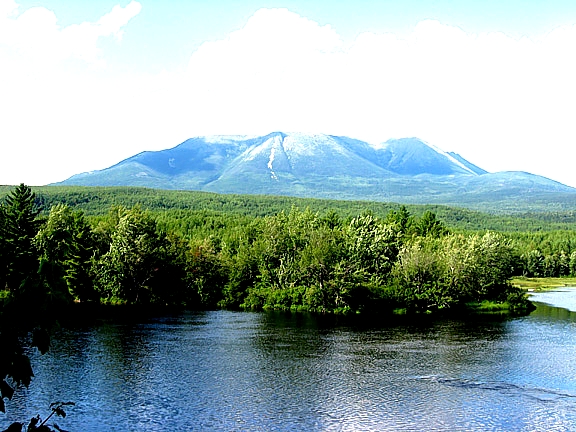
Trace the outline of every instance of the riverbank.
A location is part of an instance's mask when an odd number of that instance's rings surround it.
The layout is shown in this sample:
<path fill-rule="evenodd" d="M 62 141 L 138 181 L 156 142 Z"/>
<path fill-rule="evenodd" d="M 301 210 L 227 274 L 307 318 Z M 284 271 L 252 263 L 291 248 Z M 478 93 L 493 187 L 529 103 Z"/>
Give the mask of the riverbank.
<path fill-rule="evenodd" d="M 525 301 L 525 295 L 523 291 L 518 291 L 519 298 L 499 302 L 486 300 L 479 302 L 466 302 L 450 308 L 424 311 L 412 310 L 405 308 L 393 308 L 384 303 L 373 308 L 362 311 L 317 311 L 302 309 L 274 308 L 255 309 L 245 308 L 191 308 L 181 305 L 104 303 L 106 302 L 72 302 L 53 307 L 51 311 L 61 325 L 89 325 L 99 321 L 130 322 L 162 316 L 176 315 L 186 311 L 192 311 L 199 312 L 203 311 L 226 310 L 241 312 L 255 312 L 260 311 L 308 314 L 323 316 L 329 315 L 336 316 L 356 316 L 362 319 L 372 320 L 377 317 L 381 319 L 386 315 L 390 320 L 399 317 L 409 317 L 414 318 L 427 316 L 436 318 L 457 317 L 486 314 L 513 315 L 527 315 L 534 309 L 530 302 Z M 0 291 L 0 312 L 9 295 L 9 291 Z"/>
<path fill-rule="evenodd" d="M 548 277 L 544 278 L 528 277 L 514 277 L 511 281 L 512 285 L 530 292 L 547 291 L 556 289 L 560 287 L 572 286 L 576 286 L 576 277 Z"/>

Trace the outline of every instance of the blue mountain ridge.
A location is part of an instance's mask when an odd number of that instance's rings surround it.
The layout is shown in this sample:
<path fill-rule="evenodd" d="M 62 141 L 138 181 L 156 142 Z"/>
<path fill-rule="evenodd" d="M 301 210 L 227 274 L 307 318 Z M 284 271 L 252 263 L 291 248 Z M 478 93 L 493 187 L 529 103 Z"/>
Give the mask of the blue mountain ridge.
<path fill-rule="evenodd" d="M 264 136 L 254 137 L 230 136 L 212 136 L 191 138 L 172 148 L 158 151 L 144 151 L 105 169 L 75 175 L 58 184 L 90 186 L 138 186 L 165 189 L 198 190 L 222 193 L 245 193 L 343 199 L 362 199 L 416 203 L 460 204 L 470 207 L 477 203 L 538 199 L 562 200 L 566 197 L 576 196 L 576 189 L 543 177 L 523 172 L 489 173 L 455 153 L 442 151 L 417 138 L 393 139 L 379 145 L 373 145 L 352 138 L 328 135 L 275 132 Z"/>

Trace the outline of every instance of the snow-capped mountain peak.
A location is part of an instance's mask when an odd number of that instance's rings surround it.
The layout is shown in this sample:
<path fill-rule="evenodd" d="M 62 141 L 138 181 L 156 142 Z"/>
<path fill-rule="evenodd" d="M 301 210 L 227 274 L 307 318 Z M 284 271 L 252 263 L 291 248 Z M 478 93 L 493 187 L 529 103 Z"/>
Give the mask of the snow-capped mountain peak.
<path fill-rule="evenodd" d="M 184 189 L 231 193 L 290 195 L 345 199 L 368 199 L 407 202 L 448 202 L 470 196 L 470 202 L 491 200 L 495 197 L 522 194 L 530 197 L 535 193 L 576 193 L 574 189 L 547 179 L 522 173 L 489 174 L 457 154 L 444 151 L 417 138 L 394 139 L 375 145 L 348 137 L 316 134 L 274 132 L 264 136 L 239 136 L 223 135 L 192 138 L 168 150 L 140 153 L 106 169 L 76 175 L 60 184 L 99 186 L 141 186 L 168 189 Z"/>

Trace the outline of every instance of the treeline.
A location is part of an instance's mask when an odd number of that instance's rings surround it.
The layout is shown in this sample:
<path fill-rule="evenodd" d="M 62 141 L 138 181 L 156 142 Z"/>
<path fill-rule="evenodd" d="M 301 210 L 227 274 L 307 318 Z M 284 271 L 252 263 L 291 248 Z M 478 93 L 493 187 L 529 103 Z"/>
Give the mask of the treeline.
<path fill-rule="evenodd" d="M 508 238 L 512 239 L 519 256 L 517 274 L 532 277 L 551 277 L 576 276 L 576 231 L 554 231 L 552 232 L 531 232 L 508 234 Z"/>
<path fill-rule="evenodd" d="M 46 186 L 33 188 L 38 205 L 42 208 L 44 216 L 55 204 L 66 204 L 76 210 L 82 210 L 88 218 L 106 215 L 111 207 L 120 205 L 128 208 L 139 205 L 155 214 L 161 212 L 182 211 L 188 214 L 195 212 L 206 212 L 237 216 L 260 217 L 275 215 L 282 211 L 289 212 L 292 207 L 309 208 L 314 212 L 324 214 L 329 211 L 335 211 L 340 217 L 347 218 L 369 211 L 379 218 L 384 218 L 392 210 L 397 211 L 402 205 L 386 202 L 333 200 L 276 196 L 221 194 L 193 191 L 162 190 L 132 187 L 91 187 L 69 186 Z M 515 232 L 569 230 L 576 230 L 576 212 L 544 212 L 512 215 L 503 213 L 494 214 L 487 208 L 485 212 L 440 205 L 424 205 L 408 204 L 405 206 L 411 214 L 420 217 L 427 211 L 431 211 L 448 226 L 453 229 L 466 232 L 489 230 L 501 232 Z M 14 187 L 0 185 L 0 200 L 9 194 Z"/>
<path fill-rule="evenodd" d="M 228 229 L 256 218 L 290 212 L 291 207 L 307 208 L 318 214 L 335 213 L 342 219 L 349 220 L 354 216 L 367 211 L 384 220 L 389 212 L 398 210 L 403 207 L 416 217 L 420 217 L 427 212 L 433 212 L 454 232 L 469 233 L 502 232 L 512 243 L 517 255 L 515 266 L 515 275 L 534 276 L 576 276 L 576 212 L 555 212 L 508 215 L 497 215 L 457 208 L 435 205 L 431 206 L 415 205 L 402 206 L 397 204 L 359 201 L 342 201 L 273 196 L 227 195 L 192 191 L 170 191 L 130 187 L 67 187 L 36 187 L 36 203 L 47 213 L 52 206 L 63 203 L 76 210 L 81 210 L 92 224 L 106 216 L 111 207 L 120 206 L 129 208 L 139 205 L 151 212 L 162 230 L 181 233 L 186 239 L 219 236 Z M 5 186 L 0 192 L 7 195 L 11 190 Z"/>
<path fill-rule="evenodd" d="M 11 294 L 24 294 L 30 299 L 51 297 L 67 301 L 170 305 L 200 308 L 284 309 L 323 312 L 427 312 L 457 310 L 471 303 L 493 302 L 503 304 L 518 312 L 529 306 L 523 293 L 509 284 L 519 258 L 510 240 L 497 233 L 472 234 L 452 233 L 430 210 L 416 218 L 403 206 L 381 218 L 368 211 L 345 219 L 333 210 L 321 213 L 296 208 L 263 217 L 233 216 L 210 212 L 192 215 L 148 212 L 139 207 L 112 206 L 107 215 L 88 220 L 83 213 L 64 204 L 55 204 L 42 216 L 34 193 L 24 184 L 9 193 L 0 209 L 0 284 Z"/>

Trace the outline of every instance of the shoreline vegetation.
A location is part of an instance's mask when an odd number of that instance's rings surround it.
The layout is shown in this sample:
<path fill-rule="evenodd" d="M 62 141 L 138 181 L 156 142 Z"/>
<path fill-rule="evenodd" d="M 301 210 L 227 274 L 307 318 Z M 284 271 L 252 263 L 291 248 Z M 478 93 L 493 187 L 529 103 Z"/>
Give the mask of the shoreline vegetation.
<path fill-rule="evenodd" d="M 451 221 L 450 228 L 425 206 L 410 207 L 420 214 L 412 214 L 406 207 L 383 203 L 342 202 L 276 197 L 221 196 L 207 193 L 166 192 L 136 188 L 90 188 L 46 187 L 33 189 L 22 185 L 7 192 L 1 206 L 3 240 L 1 286 L 7 288 L 6 298 L 17 291 L 21 282 L 43 284 L 52 297 L 59 296 L 66 301 L 94 301 L 106 304 L 166 304 L 193 308 L 270 309 L 342 313 L 388 312 L 427 313 L 463 309 L 475 311 L 506 309 L 520 313 L 526 305 L 519 290 L 533 289 L 529 277 L 568 275 L 576 271 L 576 238 L 569 229 L 574 221 L 567 215 L 510 218 L 490 216 L 464 210 L 432 206 Z M 502 232 L 464 228 L 483 223 L 503 226 Z M 20 268 L 39 268 L 34 283 Z M 312 204 L 318 210 L 296 207 L 293 202 Z M 10 233 L 10 222 L 28 232 Z M 542 221 L 540 231 L 531 230 L 537 218 Z M 562 231 L 555 229 L 562 220 L 566 225 Z"/>
<path fill-rule="evenodd" d="M 369 317 L 380 322 L 399 315 L 408 319 L 429 316 L 484 314 L 523 315 L 534 309 L 526 290 L 552 285 L 553 278 L 541 284 L 534 277 L 576 276 L 576 216 L 563 215 L 507 217 L 436 206 L 404 206 L 380 203 L 342 202 L 275 197 L 223 196 L 212 194 L 165 193 L 138 188 L 42 188 L 38 195 L 23 183 L 0 196 L 0 411 L 5 412 L 5 400 L 11 399 L 17 386 L 28 386 L 33 376 L 26 349 L 36 346 L 42 354 L 49 349 L 51 331 L 61 323 L 70 323 L 103 314 L 118 318 L 119 312 L 229 309 L 234 310 L 271 310 Z M 30 420 L 28 431 L 41 423 L 38 416 Z M 18 422 L 13 430 L 21 430 L 25 425 Z M 437 217 L 436 208 L 450 224 Z"/>
<path fill-rule="evenodd" d="M 404 205 L 380 218 L 370 210 L 344 218 L 331 208 L 322 213 L 296 207 L 270 215 L 261 216 L 185 211 L 148 211 L 138 205 L 128 208 L 121 205 L 112 206 L 106 215 L 88 217 L 66 204 L 56 203 L 41 213 L 40 201 L 29 186 L 21 184 L 8 194 L 1 208 L 0 285 L 8 291 L 7 298 L 23 296 L 56 300 L 110 304 L 179 306 L 194 309 L 217 308 L 255 310 L 269 309 L 329 313 L 441 313 L 470 309 L 475 311 L 500 309 L 522 314 L 531 307 L 522 290 L 510 283 L 522 260 L 510 239 L 494 231 L 465 233 L 452 231 L 430 211 L 414 217 Z"/>

